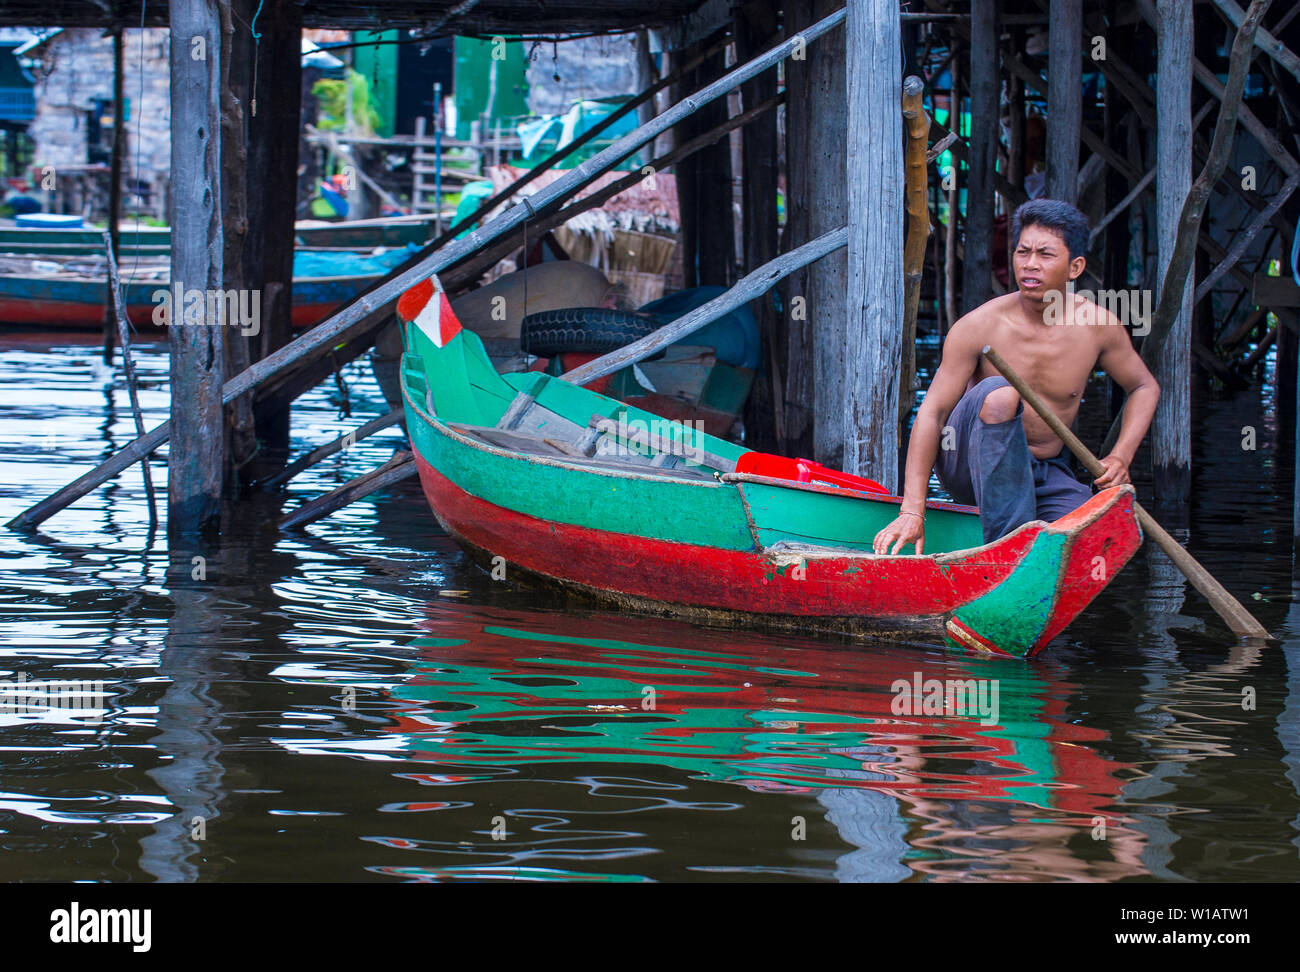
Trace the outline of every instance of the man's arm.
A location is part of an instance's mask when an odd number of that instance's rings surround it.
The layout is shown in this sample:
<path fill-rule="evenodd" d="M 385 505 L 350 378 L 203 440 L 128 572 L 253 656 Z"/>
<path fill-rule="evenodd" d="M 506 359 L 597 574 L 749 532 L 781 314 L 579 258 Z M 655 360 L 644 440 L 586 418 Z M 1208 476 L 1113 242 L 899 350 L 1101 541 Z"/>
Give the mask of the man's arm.
<path fill-rule="evenodd" d="M 1113 450 L 1099 461 L 1106 467 L 1106 473 L 1094 482 L 1099 489 L 1130 482 L 1129 469 L 1154 416 L 1160 395 L 1159 385 L 1134 348 L 1126 330 L 1114 316 L 1107 312 L 1104 331 L 1103 346 L 1099 361 L 1100 367 L 1126 391 L 1126 400 L 1122 415 L 1121 429 Z"/>
<path fill-rule="evenodd" d="M 940 364 L 915 417 L 909 439 L 903 495 L 899 517 L 877 534 L 873 544 L 874 552 L 895 554 L 909 543 L 914 543 L 917 554 L 923 554 L 924 536 L 923 517 L 930 476 L 938 455 L 945 423 L 966 389 L 978 366 L 981 343 L 978 322 L 968 315 L 954 324 L 944 342 Z"/>

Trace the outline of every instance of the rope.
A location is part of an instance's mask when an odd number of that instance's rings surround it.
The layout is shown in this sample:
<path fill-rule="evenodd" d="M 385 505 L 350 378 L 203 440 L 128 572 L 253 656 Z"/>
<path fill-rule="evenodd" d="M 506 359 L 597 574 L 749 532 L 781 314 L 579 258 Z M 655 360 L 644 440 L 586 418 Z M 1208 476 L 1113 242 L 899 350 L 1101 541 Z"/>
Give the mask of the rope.
<path fill-rule="evenodd" d="M 264 0 L 259 0 L 258 6 L 252 18 L 250 26 L 250 32 L 255 42 L 255 48 L 252 83 L 250 94 L 250 104 L 251 116 L 255 117 L 257 110 L 257 100 L 256 96 L 258 75 L 258 64 L 260 52 L 260 40 L 263 35 L 256 30 L 256 23 L 263 8 Z"/>

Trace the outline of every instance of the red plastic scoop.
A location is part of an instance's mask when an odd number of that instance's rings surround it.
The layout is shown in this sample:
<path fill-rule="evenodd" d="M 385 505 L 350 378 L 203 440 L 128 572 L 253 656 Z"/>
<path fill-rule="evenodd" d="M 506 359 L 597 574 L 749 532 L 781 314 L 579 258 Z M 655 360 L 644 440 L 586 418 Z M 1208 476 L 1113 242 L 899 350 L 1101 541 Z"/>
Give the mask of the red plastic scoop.
<path fill-rule="evenodd" d="M 804 483 L 816 483 L 888 495 L 888 490 L 882 485 L 870 479 L 833 470 L 812 460 L 792 458 L 753 451 L 743 454 L 737 461 L 736 472 Z"/>

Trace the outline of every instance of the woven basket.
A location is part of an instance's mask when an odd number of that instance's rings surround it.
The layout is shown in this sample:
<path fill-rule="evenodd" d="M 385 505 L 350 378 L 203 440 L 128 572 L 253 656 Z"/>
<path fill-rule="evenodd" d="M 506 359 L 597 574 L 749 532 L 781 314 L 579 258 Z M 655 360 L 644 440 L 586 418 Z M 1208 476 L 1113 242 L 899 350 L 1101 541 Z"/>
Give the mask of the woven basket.
<path fill-rule="evenodd" d="M 606 271 L 611 283 L 625 288 L 628 306 L 638 308 L 649 302 L 663 297 L 665 292 L 665 275 L 661 273 L 649 273 L 632 270 L 611 270 Z"/>

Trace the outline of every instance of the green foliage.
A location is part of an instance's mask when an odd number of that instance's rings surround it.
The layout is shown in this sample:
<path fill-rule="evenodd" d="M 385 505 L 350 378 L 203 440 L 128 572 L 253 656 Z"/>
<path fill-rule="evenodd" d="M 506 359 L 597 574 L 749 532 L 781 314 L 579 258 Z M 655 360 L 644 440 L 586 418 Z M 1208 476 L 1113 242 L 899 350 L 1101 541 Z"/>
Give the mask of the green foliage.
<path fill-rule="evenodd" d="M 343 80 L 333 79 L 321 79 L 313 85 L 312 92 L 319 102 L 317 129 L 324 131 L 343 131 L 346 120 L 347 89 Z M 368 80 L 360 72 L 350 71 L 347 83 L 351 85 L 353 108 L 354 129 L 357 134 L 372 134 L 380 122 L 378 111 L 371 104 Z"/>

